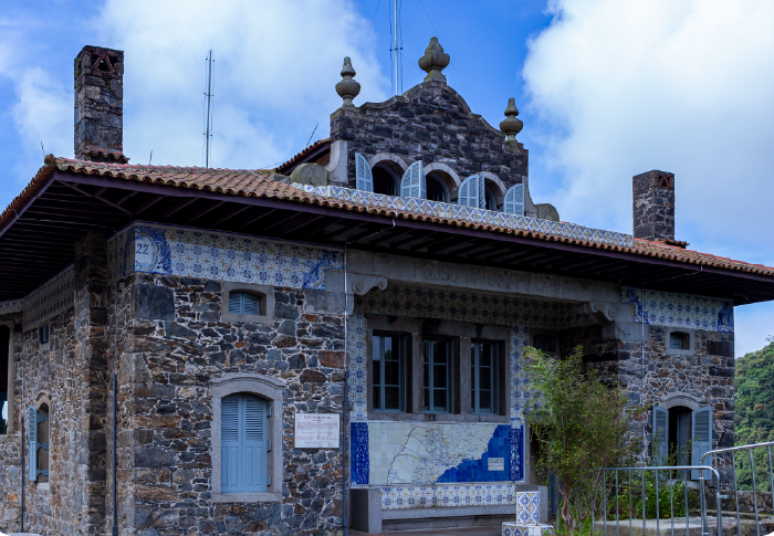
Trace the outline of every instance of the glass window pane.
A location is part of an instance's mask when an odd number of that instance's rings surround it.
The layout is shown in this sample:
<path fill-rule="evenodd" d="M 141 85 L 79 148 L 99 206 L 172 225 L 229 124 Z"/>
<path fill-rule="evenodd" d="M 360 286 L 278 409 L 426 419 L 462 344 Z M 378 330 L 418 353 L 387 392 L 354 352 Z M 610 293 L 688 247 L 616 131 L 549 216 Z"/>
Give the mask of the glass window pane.
<path fill-rule="evenodd" d="M 381 372 L 382 364 L 381 362 L 373 362 L 373 383 L 376 387 L 376 385 L 381 385 L 382 381 L 382 376 Z"/>
<path fill-rule="evenodd" d="M 492 361 L 493 345 L 491 344 L 481 345 L 484 347 L 479 360 L 480 366 L 486 367 L 490 367 L 492 365 Z"/>
<path fill-rule="evenodd" d="M 383 353 L 385 359 L 393 359 L 393 337 L 381 337 L 383 346 Z"/>
<path fill-rule="evenodd" d="M 433 405 L 433 411 L 439 411 L 444 412 L 448 411 L 447 395 L 447 391 L 444 389 L 434 389 L 433 396 L 434 394 Z"/>
<path fill-rule="evenodd" d="M 400 367 L 398 361 L 392 361 L 385 362 L 384 365 L 385 372 L 384 381 L 385 385 L 391 385 L 395 386 L 400 385 Z"/>
<path fill-rule="evenodd" d="M 385 393 L 384 410 L 400 410 L 400 389 L 397 387 L 385 387 Z"/>
<path fill-rule="evenodd" d="M 372 349 L 373 355 L 373 359 L 375 362 L 381 360 L 381 350 L 382 342 L 383 338 L 379 336 L 373 336 L 373 345 Z"/>
<path fill-rule="evenodd" d="M 375 410 L 385 409 L 382 407 L 381 394 L 381 387 L 374 385 L 373 390 L 373 406 Z"/>
<path fill-rule="evenodd" d="M 430 389 L 426 387 L 424 389 L 424 410 L 429 411 L 430 403 Z"/>
<path fill-rule="evenodd" d="M 492 384 L 491 369 L 487 368 L 483 368 L 480 370 L 479 383 L 479 388 L 483 390 L 492 390 Z"/>
<path fill-rule="evenodd" d="M 447 367 L 444 365 L 435 365 L 434 369 L 433 388 L 448 388 L 447 377 Z"/>
<path fill-rule="evenodd" d="M 481 411 L 492 412 L 492 393 L 486 390 L 482 390 L 479 394 L 479 410 Z"/>

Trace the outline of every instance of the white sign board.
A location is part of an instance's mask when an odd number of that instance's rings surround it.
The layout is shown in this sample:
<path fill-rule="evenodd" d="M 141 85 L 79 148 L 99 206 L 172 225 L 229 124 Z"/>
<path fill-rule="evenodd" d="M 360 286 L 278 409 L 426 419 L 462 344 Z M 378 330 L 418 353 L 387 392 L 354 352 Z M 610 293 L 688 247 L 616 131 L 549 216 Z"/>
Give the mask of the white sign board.
<path fill-rule="evenodd" d="M 326 414 L 312 413 L 296 413 L 295 418 L 295 448 L 326 448 L 335 449 L 339 448 L 340 442 L 340 415 L 331 413 Z"/>
<path fill-rule="evenodd" d="M 505 467 L 504 458 L 500 457 L 498 458 L 494 458 L 490 457 L 488 460 L 488 471 L 504 471 Z"/>

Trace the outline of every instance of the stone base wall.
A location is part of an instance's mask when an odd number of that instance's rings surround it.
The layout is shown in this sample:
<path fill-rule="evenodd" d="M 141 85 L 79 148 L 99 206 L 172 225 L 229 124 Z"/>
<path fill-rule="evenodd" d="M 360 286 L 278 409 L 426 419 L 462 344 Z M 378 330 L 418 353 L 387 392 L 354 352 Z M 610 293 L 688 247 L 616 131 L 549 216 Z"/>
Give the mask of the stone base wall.
<path fill-rule="evenodd" d="M 20 432 L 0 437 L 0 532 L 8 533 L 17 532 L 20 528 L 21 499 L 20 495 L 21 487 L 21 453 Z"/>
<path fill-rule="evenodd" d="M 126 278 L 122 309 L 131 301 L 135 315 L 125 330 L 126 351 L 122 357 L 119 404 L 122 412 L 119 481 L 128 486 L 133 497 L 132 512 L 120 533 L 160 536 L 187 534 L 256 534 L 269 528 L 283 534 L 336 534 L 342 531 L 342 449 L 295 449 L 293 439 L 295 412 L 342 412 L 344 384 L 344 325 L 343 316 L 304 314 L 305 293 L 301 290 L 273 288 L 273 319 L 269 324 L 225 323 L 222 319 L 223 285 L 219 282 L 184 277 L 137 274 Z M 226 373 L 257 373 L 285 381 L 283 397 L 283 438 L 281 462 L 283 467 L 282 503 L 213 503 L 212 394 L 209 381 Z M 119 510 L 120 520 L 128 516 Z"/>

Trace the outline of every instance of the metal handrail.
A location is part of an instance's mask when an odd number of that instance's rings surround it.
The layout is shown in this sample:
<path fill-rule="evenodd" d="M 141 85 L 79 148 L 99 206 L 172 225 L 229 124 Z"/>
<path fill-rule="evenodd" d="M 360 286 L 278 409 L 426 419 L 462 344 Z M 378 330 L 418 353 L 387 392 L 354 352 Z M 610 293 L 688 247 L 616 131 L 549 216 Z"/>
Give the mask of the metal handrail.
<path fill-rule="evenodd" d="M 772 514 L 774 514 L 774 471 L 772 461 L 772 446 L 774 446 L 774 442 L 764 442 L 755 444 L 736 447 L 731 447 L 709 451 L 702 456 L 700 463 L 704 463 L 705 458 L 712 455 L 730 453 L 733 476 L 738 536 L 741 536 L 741 527 L 738 490 L 735 466 L 734 452 L 748 450 L 750 460 L 752 483 L 753 502 L 755 515 L 756 527 L 756 535 L 760 536 L 760 528 L 755 481 L 755 472 L 753 454 L 753 449 L 766 447 L 768 452 L 769 467 L 770 475 L 770 483 L 772 495 Z M 718 503 L 718 511 L 720 511 L 720 503 Z"/>
<path fill-rule="evenodd" d="M 687 483 L 689 471 L 699 470 L 700 494 L 702 529 L 702 536 L 709 536 L 709 526 L 706 512 L 704 480 L 705 482 L 704 471 L 710 471 L 716 483 L 717 529 L 717 536 L 723 536 L 721 504 L 720 474 L 714 467 L 702 465 L 694 466 L 665 466 L 643 467 L 605 468 L 603 474 L 603 490 L 604 534 L 607 535 L 607 491 L 606 472 L 615 471 L 616 486 L 618 482 L 618 471 L 628 471 L 630 504 L 629 519 L 629 534 L 631 535 L 632 529 L 631 506 L 631 472 L 638 471 L 642 473 L 642 486 L 643 518 L 642 522 L 643 534 L 646 534 L 645 494 L 645 471 L 653 471 L 657 473 L 656 477 L 658 481 L 658 471 L 681 471 L 685 472 Z M 660 534 L 659 498 L 659 487 L 657 483 L 656 488 L 656 512 L 657 534 Z M 618 492 L 616 488 L 616 535 L 619 536 L 620 526 L 618 503 Z M 688 502 L 687 484 L 686 486 L 686 535 L 689 535 Z M 674 500 L 672 488 L 670 488 L 670 506 L 672 515 L 674 510 Z M 674 521 L 675 516 L 671 515 L 671 532 L 673 536 L 675 532 Z M 592 527 L 594 521 L 592 513 Z"/>

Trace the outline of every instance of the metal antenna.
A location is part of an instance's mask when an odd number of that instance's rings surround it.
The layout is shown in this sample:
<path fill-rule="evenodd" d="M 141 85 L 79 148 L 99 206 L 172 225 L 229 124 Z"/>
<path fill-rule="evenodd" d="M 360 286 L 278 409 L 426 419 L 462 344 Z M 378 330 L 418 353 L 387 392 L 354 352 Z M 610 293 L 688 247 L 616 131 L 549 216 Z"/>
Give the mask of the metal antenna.
<path fill-rule="evenodd" d="M 213 61 L 212 56 L 212 50 L 210 50 L 207 60 L 208 62 L 208 87 L 207 92 L 205 95 L 207 99 L 206 135 L 205 162 L 205 167 L 209 169 L 209 154 L 210 150 L 211 128 L 212 117 L 211 114 L 211 100 L 212 96 L 211 92 L 212 70 L 212 65 Z"/>
<path fill-rule="evenodd" d="M 394 47 L 395 59 L 395 95 L 398 96 L 399 94 L 399 85 L 398 81 L 399 71 L 399 58 L 398 17 L 398 0 L 394 0 L 395 41 Z"/>

